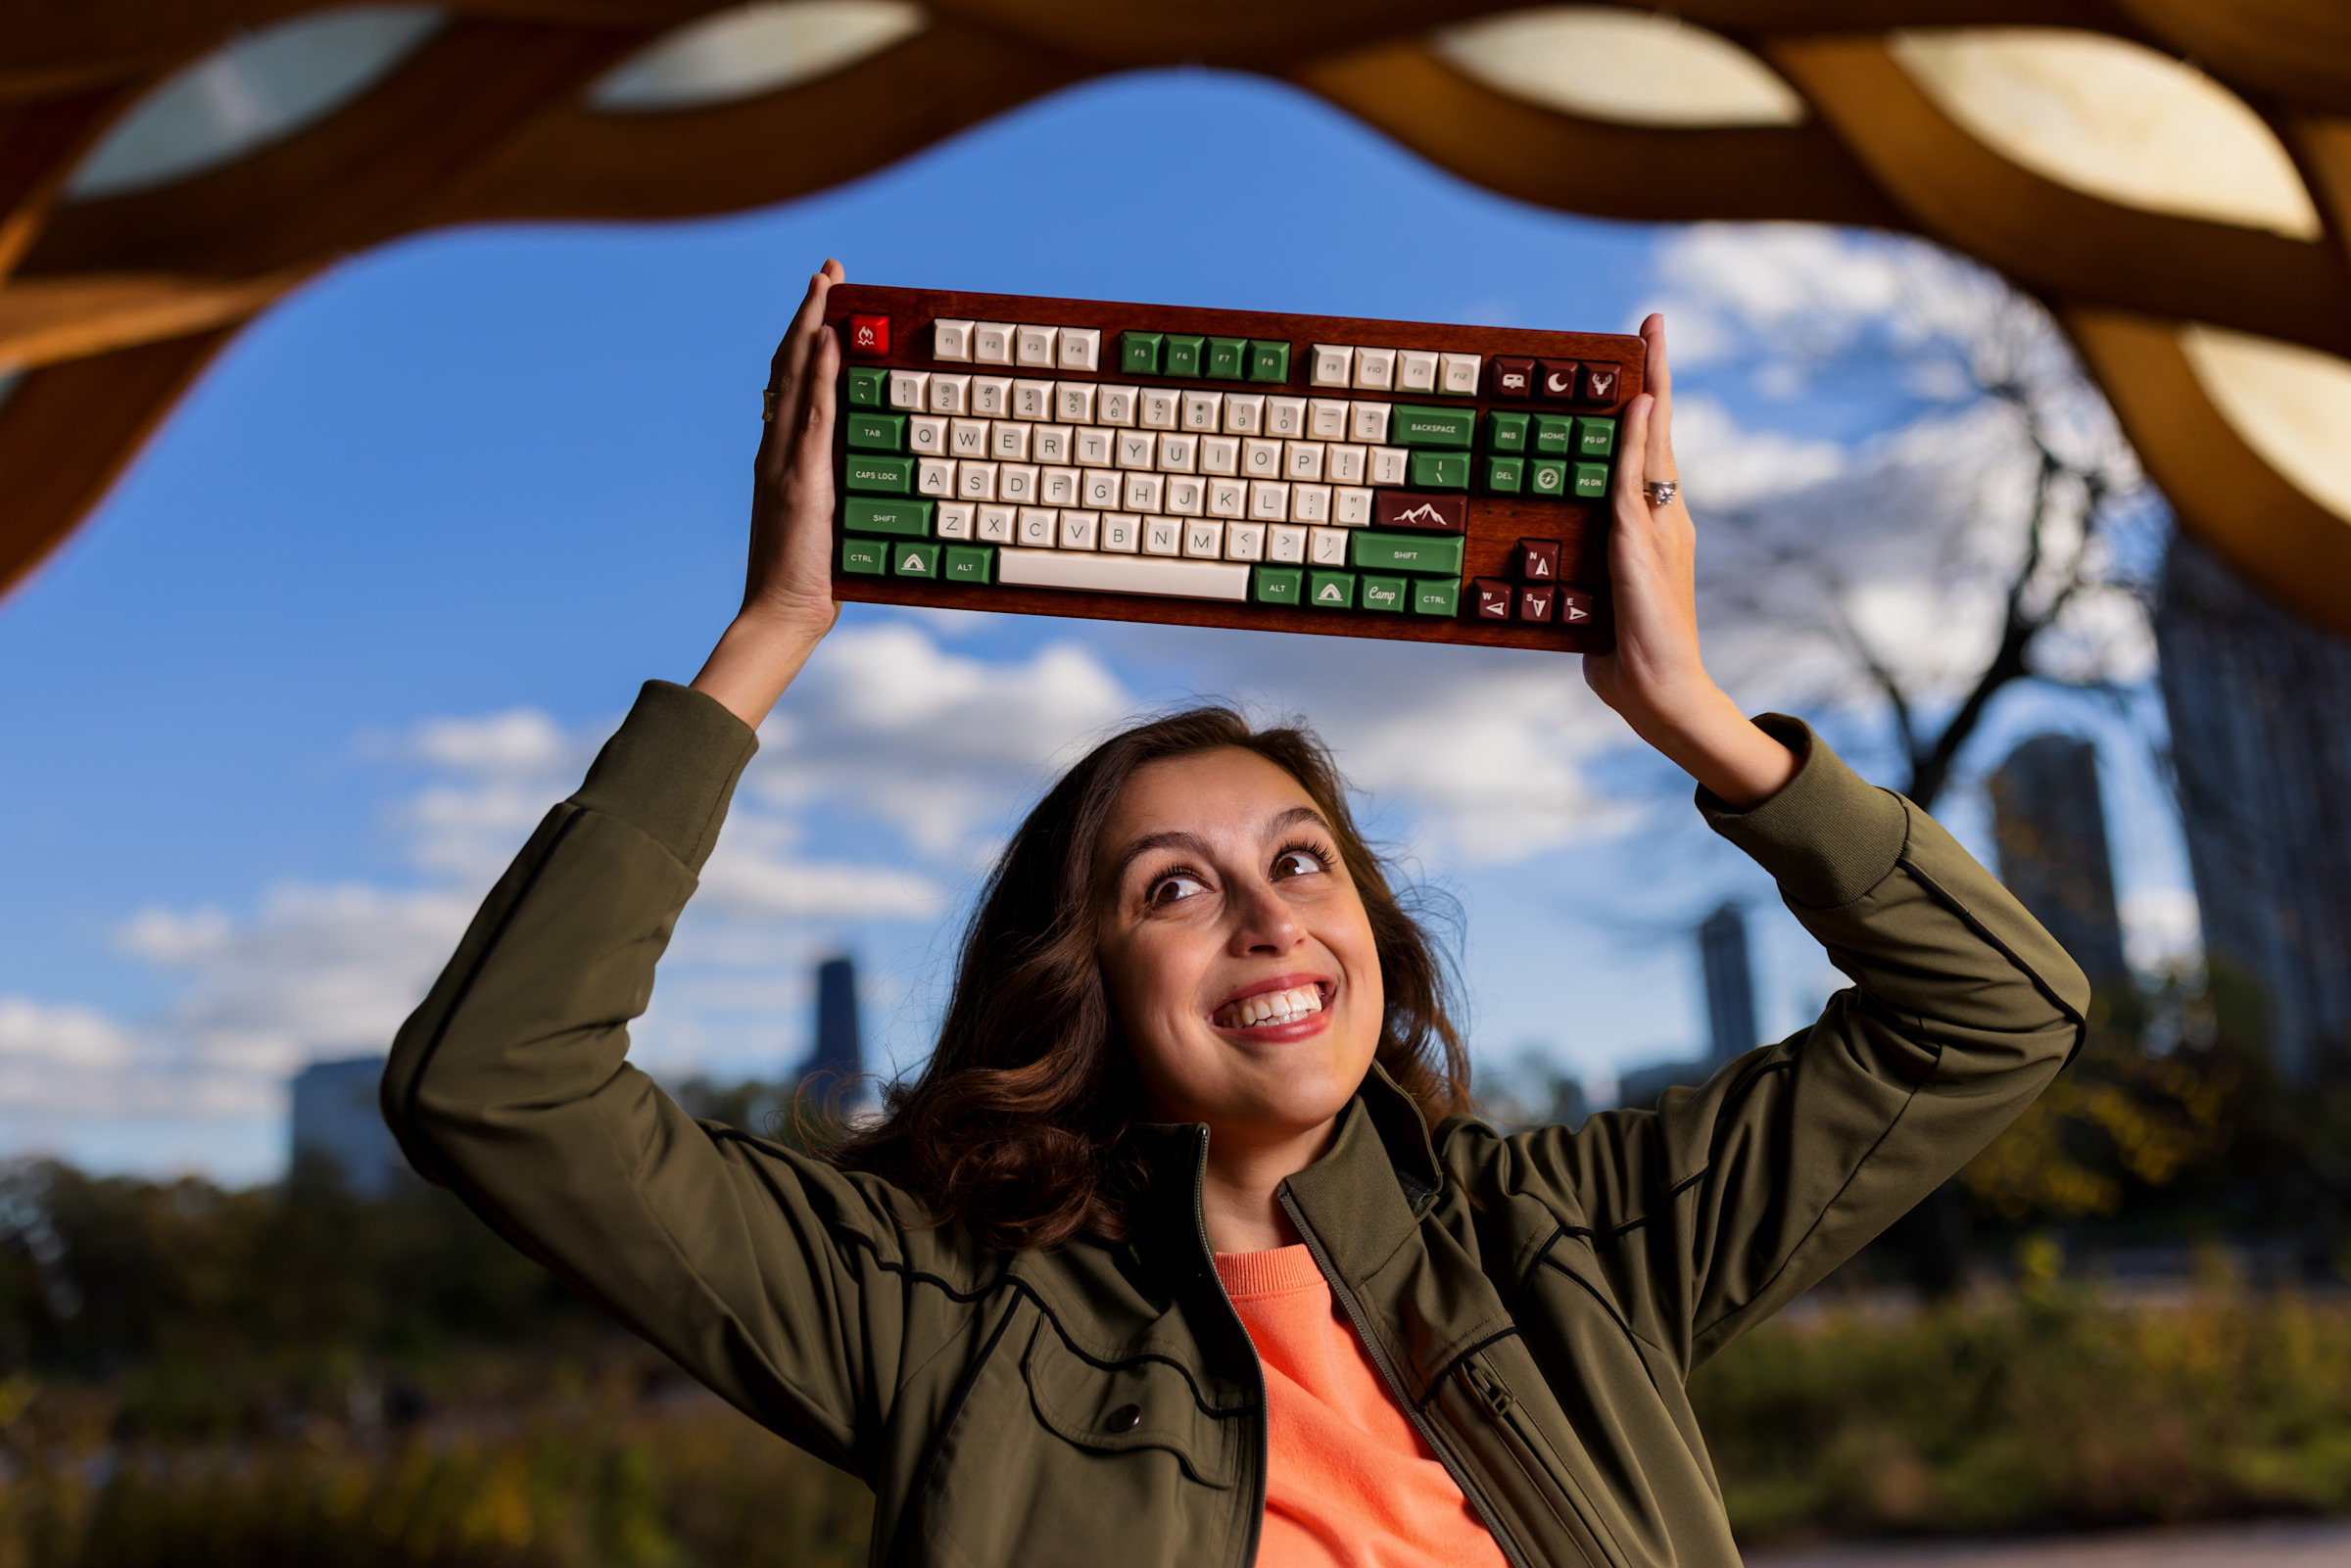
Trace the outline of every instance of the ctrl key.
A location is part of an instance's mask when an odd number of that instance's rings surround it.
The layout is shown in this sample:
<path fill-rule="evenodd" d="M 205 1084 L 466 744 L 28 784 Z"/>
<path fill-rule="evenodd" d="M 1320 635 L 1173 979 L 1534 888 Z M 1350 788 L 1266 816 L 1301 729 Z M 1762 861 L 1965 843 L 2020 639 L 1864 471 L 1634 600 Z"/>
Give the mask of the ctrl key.
<path fill-rule="evenodd" d="M 863 575 L 887 575 L 889 542 L 878 539 L 847 538 L 842 542 L 840 564 L 843 573 Z"/>

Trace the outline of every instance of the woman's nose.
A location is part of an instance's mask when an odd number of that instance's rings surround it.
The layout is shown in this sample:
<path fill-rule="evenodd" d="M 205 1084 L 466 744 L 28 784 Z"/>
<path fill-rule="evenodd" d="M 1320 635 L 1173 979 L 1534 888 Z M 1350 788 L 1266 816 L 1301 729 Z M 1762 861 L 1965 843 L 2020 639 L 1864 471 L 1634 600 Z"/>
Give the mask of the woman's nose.
<path fill-rule="evenodd" d="M 1232 946 L 1236 954 L 1285 952 L 1296 946 L 1304 935 L 1285 900 L 1281 899 L 1269 881 L 1253 880 L 1234 887 Z"/>

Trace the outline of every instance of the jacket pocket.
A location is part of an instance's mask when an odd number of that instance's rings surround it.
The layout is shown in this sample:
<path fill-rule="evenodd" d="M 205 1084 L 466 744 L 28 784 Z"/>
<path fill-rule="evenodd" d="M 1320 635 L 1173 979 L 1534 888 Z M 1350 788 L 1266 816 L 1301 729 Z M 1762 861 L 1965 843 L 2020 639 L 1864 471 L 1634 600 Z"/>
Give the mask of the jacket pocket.
<path fill-rule="evenodd" d="M 1080 1448 L 1109 1454 L 1155 1449 L 1173 1454 L 1193 1481 L 1222 1490 L 1236 1485 L 1246 1428 L 1245 1409 L 1218 1412 L 1208 1407 L 1183 1367 L 1157 1354 L 1106 1362 L 1080 1353 L 1066 1342 L 1048 1316 L 1039 1320 L 1024 1357 L 1024 1371 L 1037 1419 L 1058 1437 Z"/>
<path fill-rule="evenodd" d="M 1506 1487 L 1519 1512 L 1534 1524 L 1538 1506 L 1592 1565 L 1632 1568 L 1632 1560 L 1600 1515 L 1585 1485 L 1542 1431 L 1525 1402 L 1516 1397 L 1483 1353 L 1463 1358 L 1455 1375 L 1467 1402 L 1483 1418 L 1525 1487 Z"/>

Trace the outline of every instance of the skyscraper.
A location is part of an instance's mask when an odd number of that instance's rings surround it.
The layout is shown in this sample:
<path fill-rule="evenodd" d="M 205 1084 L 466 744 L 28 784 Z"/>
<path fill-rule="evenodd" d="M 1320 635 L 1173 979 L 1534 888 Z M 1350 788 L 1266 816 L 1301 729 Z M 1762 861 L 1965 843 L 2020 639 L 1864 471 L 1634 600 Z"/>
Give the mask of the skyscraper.
<path fill-rule="evenodd" d="M 842 1105 L 852 1105 L 864 1099 L 860 1080 L 863 1069 L 854 961 L 844 955 L 824 961 L 818 966 L 814 1022 L 814 1046 L 799 1075 L 817 1092 L 830 1095 L 838 1084 L 849 1086 L 842 1092 Z"/>
<path fill-rule="evenodd" d="M 2062 735 L 2040 735 L 2019 743 L 1988 783 L 1994 810 L 1994 832 L 2000 879 L 2085 971 L 2093 988 L 2111 997 L 2126 994 L 2132 982 L 2123 950 L 2094 745 Z"/>
<path fill-rule="evenodd" d="M 1753 1048 L 1758 1036 L 1744 912 L 1739 905 L 1725 901 L 1698 928 L 1702 974 L 1710 1029 L 1710 1062 L 1717 1067 Z"/>
<path fill-rule="evenodd" d="M 359 1197 L 378 1198 L 390 1195 L 408 1168 L 386 1122 L 377 1098 L 387 1060 L 382 1055 L 311 1064 L 291 1083 L 291 1154 L 293 1164 L 328 1165 L 338 1173 L 346 1189 Z"/>

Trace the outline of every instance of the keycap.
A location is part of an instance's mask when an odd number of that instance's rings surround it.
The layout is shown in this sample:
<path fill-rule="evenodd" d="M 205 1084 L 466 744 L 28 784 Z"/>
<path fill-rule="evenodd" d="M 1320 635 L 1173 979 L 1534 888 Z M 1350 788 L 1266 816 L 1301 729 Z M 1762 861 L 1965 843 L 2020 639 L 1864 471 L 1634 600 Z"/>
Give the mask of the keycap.
<path fill-rule="evenodd" d="M 1557 620 L 1562 624 L 1572 625 L 1591 622 L 1595 613 L 1594 598 L 1590 592 L 1569 586 L 1561 586 L 1558 591 Z"/>
<path fill-rule="evenodd" d="M 999 499 L 1019 505 L 1033 504 L 1038 500 L 1036 489 L 1039 469 L 1033 464 L 1003 462 L 997 465 L 997 495 Z"/>
<path fill-rule="evenodd" d="M 1239 475 L 1241 444 L 1238 439 L 1228 436 L 1208 436 L 1199 439 L 1197 462 L 1199 471 L 1205 474 L 1231 476 Z"/>
<path fill-rule="evenodd" d="M 1530 496 L 1553 499 L 1565 499 L 1567 483 L 1567 463 L 1559 459 L 1530 459 L 1526 464 L 1524 472 L 1523 493 Z"/>
<path fill-rule="evenodd" d="M 936 507 L 936 536 L 943 540 L 968 541 L 974 537 L 974 503 L 950 500 L 939 502 Z"/>
<path fill-rule="evenodd" d="M 971 380 L 970 410 L 973 414 L 992 418 L 1006 417 L 1010 413 L 1012 378 L 975 375 Z"/>
<path fill-rule="evenodd" d="M 1095 373 L 1099 367 L 1101 333 L 1099 329 L 1063 327 L 1059 329 L 1059 345 L 1056 364 L 1064 372 Z"/>
<path fill-rule="evenodd" d="M 1264 417 L 1265 433 L 1268 437 L 1290 441 L 1304 438 L 1307 433 L 1307 399 L 1287 397 L 1269 397 L 1266 401 Z"/>
<path fill-rule="evenodd" d="M 1536 368 L 1534 359 L 1510 356 L 1498 356 L 1491 362 L 1491 396 L 1506 399 L 1525 399 L 1533 396 Z"/>
<path fill-rule="evenodd" d="M 1533 417 L 1530 450 L 1536 456 L 1572 457 L 1575 451 L 1574 419 L 1566 415 L 1542 414 Z"/>
<path fill-rule="evenodd" d="M 1535 396 L 1549 401 L 1572 402 L 1577 400 L 1584 368 L 1579 362 L 1544 359 L 1539 361 Z"/>
<path fill-rule="evenodd" d="M 920 414 L 907 417 L 907 450 L 917 455 L 943 456 L 949 454 L 948 440 L 949 421 L 942 416 Z"/>
<path fill-rule="evenodd" d="M 1475 410 L 1400 404 L 1395 405 L 1390 423 L 1390 441 L 1394 445 L 1410 448 L 1470 449 L 1474 441 Z"/>
<path fill-rule="evenodd" d="M 1198 378 L 1204 375 L 1202 367 L 1206 340 L 1199 335 L 1179 334 L 1168 336 L 1164 373 L 1172 376 Z"/>
<path fill-rule="evenodd" d="M 976 541 L 987 544 L 1007 544 L 1012 541 L 1015 524 L 1015 509 L 1001 504 L 977 504 L 974 514 L 974 537 Z"/>
<path fill-rule="evenodd" d="M 1306 558 L 1308 528 L 1302 525 L 1285 524 L 1267 527 L 1266 533 L 1266 559 L 1271 563 L 1301 564 Z"/>
<path fill-rule="evenodd" d="M 1095 417 L 1094 411 L 1096 388 L 1092 383 L 1064 382 L 1055 383 L 1054 401 L 1056 420 L 1066 424 L 1079 425 L 1091 424 Z"/>
<path fill-rule="evenodd" d="M 891 575 L 936 579 L 940 547 L 937 544 L 910 543 L 890 546 Z"/>
<path fill-rule="evenodd" d="M 1147 516 L 1142 518 L 1142 535 L 1141 546 L 1143 553 L 1164 556 L 1174 556 L 1180 553 L 1181 540 L 1181 525 L 1180 520 Z"/>
<path fill-rule="evenodd" d="M 1030 455 L 1030 439 L 1032 427 L 1026 422 L 1015 420 L 995 420 L 990 425 L 989 456 L 1000 461 L 1026 461 Z"/>
<path fill-rule="evenodd" d="M 1142 513 L 1155 513 L 1161 511 L 1164 483 L 1163 477 L 1156 473 L 1128 472 L 1124 477 L 1122 509 Z"/>
<path fill-rule="evenodd" d="M 929 400 L 931 373 L 901 369 L 887 371 L 888 403 L 893 408 L 919 412 Z"/>
<path fill-rule="evenodd" d="M 1618 382 L 1619 366 L 1607 362 L 1587 362 L 1583 365 L 1578 390 L 1580 400 L 1587 403 L 1605 404 L 1614 402 Z"/>
<path fill-rule="evenodd" d="M 1580 499 L 1604 499 L 1608 493 L 1608 470 L 1606 464 L 1583 462 L 1572 464 L 1572 496 Z"/>
<path fill-rule="evenodd" d="M 840 554 L 841 568 L 844 572 L 865 575 L 883 575 L 887 573 L 888 545 L 886 541 L 850 537 L 843 540 Z"/>
<path fill-rule="evenodd" d="M 1413 574 L 1458 576 L 1463 568 L 1464 540 L 1459 535 L 1416 534 L 1393 534 L 1377 531 L 1353 531 L 1346 536 L 1354 545 L 1350 563 L 1359 569 Z"/>
<path fill-rule="evenodd" d="M 1528 450 L 1530 433 L 1530 415 L 1520 412 L 1497 410 L 1487 415 L 1486 448 L 1490 452 L 1523 455 Z"/>
<path fill-rule="evenodd" d="M 1408 479 L 1408 461 L 1410 454 L 1403 447 L 1374 446 L 1368 449 L 1368 480 L 1371 485 L 1383 487 L 1404 485 Z"/>
<path fill-rule="evenodd" d="M 1016 507 L 1015 543 L 1021 546 L 1051 547 L 1055 545 L 1058 526 L 1058 513 L 1050 508 L 1032 506 Z"/>
<path fill-rule="evenodd" d="M 1367 488 L 1341 485 L 1333 488 L 1331 521 L 1337 525 L 1349 527 L 1368 526 L 1372 520 L 1375 492 Z"/>
<path fill-rule="evenodd" d="M 1481 357 L 1474 355 L 1442 353 L 1440 356 L 1439 391 L 1454 396 L 1474 397 L 1478 389 Z"/>
<path fill-rule="evenodd" d="M 1438 355 L 1432 350 L 1400 350 L 1397 355 L 1395 376 L 1395 390 L 1402 392 L 1433 393 L 1437 389 L 1438 369 Z"/>
<path fill-rule="evenodd" d="M 888 355 L 890 344 L 890 322 L 888 316 L 876 314 L 852 314 L 848 320 L 848 348 L 850 353 L 863 356 L 877 357 Z"/>
<path fill-rule="evenodd" d="M 1331 521 L 1331 487 L 1315 483 L 1292 483 L 1290 500 L 1291 516 L 1294 521 L 1313 523 Z"/>
<path fill-rule="evenodd" d="M 1281 522 L 1289 519 L 1289 487 L 1285 482 L 1253 480 L 1249 482 L 1248 517 L 1261 522 Z"/>
<path fill-rule="evenodd" d="M 948 415 L 969 413 L 969 392 L 972 378 L 968 375 L 953 375 L 935 373 L 930 376 L 929 405 L 931 412 Z"/>
<path fill-rule="evenodd" d="M 1291 345 L 1285 341 L 1251 340 L 1248 352 L 1248 379 L 1255 382 L 1279 384 L 1288 382 Z"/>
<path fill-rule="evenodd" d="M 1307 560 L 1314 565 L 1343 568 L 1349 565 L 1349 545 L 1353 536 L 1350 531 L 1319 527 L 1309 527 Z"/>
<path fill-rule="evenodd" d="M 1124 373 L 1142 375 L 1159 374 L 1164 338 L 1160 333 L 1129 330 L 1122 333 L 1120 367 Z"/>
<path fill-rule="evenodd" d="M 1315 607 L 1324 609 L 1346 609 L 1354 607 L 1355 574 L 1332 571 L 1313 571 L 1308 574 L 1308 602 Z"/>
<path fill-rule="evenodd" d="M 1180 395 L 1172 389 L 1146 388 L 1138 394 L 1135 422 L 1144 429 L 1174 431 L 1180 424 L 1181 403 Z"/>
<path fill-rule="evenodd" d="M 1409 581 L 1405 577 L 1366 575 L 1360 578 L 1358 592 L 1359 607 L 1366 610 L 1400 613 L 1406 609 Z"/>
<path fill-rule="evenodd" d="M 1169 514 L 1189 517 L 1204 514 L 1206 482 L 1190 474 L 1170 474 L 1165 479 L 1163 489 L 1163 508 Z"/>
<path fill-rule="evenodd" d="M 1515 602 L 1515 619 L 1524 622 L 1548 623 L 1552 619 L 1556 589 L 1550 585 L 1536 586 L 1521 586 L 1517 591 Z"/>
<path fill-rule="evenodd" d="M 1085 427 L 1074 431 L 1074 451 L 1077 461 L 1083 467 L 1109 467 L 1115 462 L 1117 432 L 1100 427 Z"/>
<path fill-rule="evenodd" d="M 1586 415 L 1575 418 L 1574 454 L 1581 457 L 1605 459 L 1612 454 L 1616 431 L 1616 421 L 1613 417 Z"/>
<path fill-rule="evenodd" d="M 947 458 L 918 457 L 916 461 L 914 490 L 917 495 L 932 499 L 944 499 L 956 495 L 956 462 Z"/>
<path fill-rule="evenodd" d="M 1412 580 L 1412 608 L 1415 613 L 1452 617 L 1459 613 L 1460 582 L 1455 579 L 1424 579 Z"/>
<path fill-rule="evenodd" d="M 1100 534 L 1101 549 L 1130 554 L 1139 550 L 1142 520 L 1137 514 L 1119 512 L 1106 512 L 1101 514 L 1102 520 Z"/>
<path fill-rule="evenodd" d="M 1244 521 L 1224 522 L 1224 558 L 1229 560 L 1255 562 L 1263 559 L 1267 525 Z"/>
<path fill-rule="evenodd" d="M 1470 477 L 1471 454 L 1467 452 L 1421 450 L 1411 452 L 1408 482 L 1414 489 L 1467 489 Z"/>
<path fill-rule="evenodd" d="M 1090 551 L 1096 547 L 1101 518 L 1101 513 L 1080 509 L 1067 509 L 1059 511 L 1059 548 Z"/>
<path fill-rule="evenodd" d="M 1316 344 L 1312 350 L 1309 380 L 1312 387 L 1346 388 L 1352 383 L 1354 350 L 1352 346 Z"/>
<path fill-rule="evenodd" d="M 1559 566 L 1561 545 L 1559 541 L 1520 539 L 1515 545 L 1512 559 L 1512 574 L 1522 582 L 1556 583 L 1559 575 Z"/>
<path fill-rule="evenodd" d="M 1085 506 L 1096 509 L 1116 509 L 1120 507 L 1123 496 L 1123 483 L 1117 471 L 1103 468 L 1081 469 L 1080 499 Z"/>
<path fill-rule="evenodd" d="M 1277 441 L 1253 439 L 1242 441 L 1240 445 L 1241 457 L 1240 470 L 1245 477 L 1270 479 L 1277 477 L 1281 469 L 1281 443 Z"/>
<path fill-rule="evenodd" d="M 956 493 L 958 498 L 975 501 L 992 501 L 997 499 L 997 469 L 993 462 L 963 460 L 957 464 Z"/>
<path fill-rule="evenodd" d="M 1385 392 L 1393 389 L 1396 351 L 1388 348 L 1360 347 L 1356 349 L 1354 385 L 1358 390 Z"/>
<path fill-rule="evenodd" d="M 1204 507 L 1208 515 L 1229 519 L 1237 519 L 1247 516 L 1247 482 L 1236 478 L 1209 479 L 1205 488 Z"/>
<path fill-rule="evenodd" d="M 943 581 L 984 585 L 991 581 L 991 567 L 995 551 L 989 548 L 965 546 L 949 546 L 944 548 L 940 576 Z"/>
<path fill-rule="evenodd" d="M 937 360 L 953 362 L 969 362 L 972 355 L 972 334 L 975 322 L 965 319 L 941 318 L 935 321 L 932 356 Z"/>
<path fill-rule="evenodd" d="M 1211 379 L 1240 380 L 1245 378 L 1248 367 L 1248 341 L 1244 339 L 1212 337 L 1207 340 L 1202 374 Z"/>
<path fill-rule="evenodd" d="M 845 443 L 850 449 L 896 453 L 905 448 L 906 418 L 903 414 L 852 411 L 842 420 Z"/>
<path fill-rule="evenodd" d="M 1156 465 L 1160 471 L 1171 473 L 1189 473 L 1195 470 L 1199 440 L 1187 432 L 1168 431 L 1159 436 Z"/>
<path fill-rule="evenodd" d="M 1373 525 L 1379 529 L 1421 530 L 1462 534 L 1466 528 L 1466 499 L 1461 496 L 1417 494 L 1398 491 L 1375 492 Z"/>
<path fill-rule="evenodd" d="M 1216 391 L 1190 390 L 1181 395 L 1180 428 L 1193 433 L 1212 434 L 1222 429 L 1223 395 Z"/>
<path fill-rule="evenodd" d="M 852 452 L 843 463 L 844 489 L 853 492 L 895 495 L 911 495 L 914 478 L 914 459 L 902 456 L 884 456 Z"/>
<path fill-rule="evenodd" d="M 1264 426 L 1265 394 L 1235 393 L 1224 395 L 1223 428 L 1226 434 L 1237 436 L 1250 436 L 1262 434 Z"/>
<path fill-rule="evenodd" d="M 1513 606 L 1514 586 L 1507 582 L 1495 579 L 1479 578 L 1472 583 L 1476 594 L 1475 613 L 1480 620 L 1510 620 Z"/>
<path fill-rule="evenodd" d="M 1326 450 L 1326 475 L 1335 483 L 1357 486 L 1363 485 L 1367 477 L 1368 463 L 1367 448 L 1357 444 L 1333 443 Z"/>
<path fill-rule="evenodd" d="M 1292 481 L 1318 482 L 1322 478 L 1326 446 L 1319 442 L 1292 440 L 1284 442 L 1282 467 L 1284 477 Z"/>
<path fill-rule="evenodd" d="M 1019 379 L 1012 383 L 1011 417 L 1026 421 L 1040 422 L 1052 419 L 1052 383 L 1040 380 Z"/>
<path fill-rule="evenodd" d="M 1081 479 L 1078 470 L 1065 467 L 1040 467 L 1037 485 L 1039 502 L 1047 506 L 1062 507 L 1078 506 L 1080 502 L 1080 484 Z"/>
<path fill-rule="evenodd" d="M 896 500 L 852 495 L 843 500 L 843 527 L 849 533 L 925 538 L 930 536 L 934 506 L 931 501 L 908 499 Z"/>
<path fill-rule="evenodd" d="M 1387 444 L 1391 405 L 1383 403 L 1362 402 L 1358 401 L 1352 406 L 1350 435 L 1354 441 L 1368 444 Z"/>
<path fill-rule="evenodd" d="M 978 322 L 973 330 L 973 361 L 980 364 L 1008 365 L 1014 363 L 1014 329 L 1011 323 Z"/>
<path fill-rule="evenodd" d="M 1097 416 L 1103 425 L 1124 427 L 1134 425 L 1138 389 L 1124 386 L 1104 385 L 1098 388 Z"/>
<path fill-rule="evenodd" d="M 1517 456 L 1490 455 L 1485 459 L 1484 482 L 1487 493 L 1501 495 L 1515 495 L 1521 493 L 1524 459 Z"/>
<path fill-rule="evenodd" d="M 1116 441 L 1115 465 L 1121 468 L 1131 470 L 1148 470 L 1156 466 L 1158 435 L 1150 430 L 1120 431 Z"/>
<path fill-rule="evenodd" d="M 1344 441 L 1348 435 L 1349 405 L 1344 400 L 1328 399 L 1310 399 L 1307 404 L 1307 433 L 1312 439 L 1326 442 Z"/>
<path fill-rule="evenodd" d="M 1223 553 L 1223 524 L 1215 520 L 1195 519 L 1183 523 L 1183 554 L 1188 558 L 1221 559 Z"/>
<path fill-rule="evenodd" d="M 1042 424 L 1032 427 L 1031 442 L 1031 453 L 1038 462 L 1067 465 L 1075 461 L 1071 454 L 1074 434 L 1069 427 L 1055 424 Z"/>
<path fill-rule="evenodd" d="M 1055 327 L 1023 323 L 1015 329 L 1015 364 L 1025 367 L 1051 369 L 1057 364 L 1059 331 Z"/>
<path fill-rule="evenodd" d="M 1000 550 L 995 564 L 1000 585 L 1081 590 L 1245 602 L 1248 594 L 1251 566 L 1218 561 L 1158 558 L 1102 553 L 1016 548 Z"/>
<path fill-rule="evenodd" d="M 1304 572 L 1294 567 L 1260 565 L 1254 569 L 1252 577 L 1252 597 L 1259 602 L 1294 606 L 1299 603 L 1303 588 Z"/>
<path fill-rule="evenodd" d="M 857 366 L 847 369 L 845 381 L 845 401 L 852 407 L 881 407 L 886 400 L 887 372 L 878 367 Z"/>

